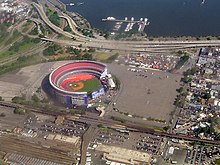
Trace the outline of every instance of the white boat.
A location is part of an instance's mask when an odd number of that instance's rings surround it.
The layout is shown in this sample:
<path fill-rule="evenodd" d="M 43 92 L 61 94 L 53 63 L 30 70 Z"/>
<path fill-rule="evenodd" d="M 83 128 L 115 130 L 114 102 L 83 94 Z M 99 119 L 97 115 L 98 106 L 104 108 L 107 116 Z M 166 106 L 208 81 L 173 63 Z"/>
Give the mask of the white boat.
<path fill-rule="evenodd" d="M 107 20 L 115 20 L 115 18 L 113 17 L 107 17 Z"/>

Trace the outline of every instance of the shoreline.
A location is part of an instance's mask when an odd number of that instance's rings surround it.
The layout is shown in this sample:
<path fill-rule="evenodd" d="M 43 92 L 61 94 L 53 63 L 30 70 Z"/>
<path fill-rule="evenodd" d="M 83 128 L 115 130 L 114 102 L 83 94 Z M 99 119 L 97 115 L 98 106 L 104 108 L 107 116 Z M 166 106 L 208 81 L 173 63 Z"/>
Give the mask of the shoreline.
<path fill-rule="evenodd" d="M 166 35 L 150 35 L 146 33 L 146 31 L 142 32 L 146 35 L 146 39 L 145 37 L 142 39 L 155 40 L 159 40 L 163 41 L 172 40 L 207 40 L 211 40 L 215 39 L 220 40 L 220 34 L 218 35 L 184 35 L 178 34 L 180 35 L 172 35 L 174 36 Z M 79 25 L 81 21 L 82 22 L 84 23 L 84 28 L 90 29 L 94 30 L 95 29 L 103 30 L 108 32 L 111 33 L 111 31 L 110 30 L 94 27 L 93 27 L 87 19 L 77 12 L 72 11 L 68 11 L 66 7 L 66 4 L 64 3 L 60 0 L 50 0 L 50 2 L 55 2 L 60 5 L 57 6 L 62 6 L 62 9 L 66 11 L 74 20 L 74 21 L 78 22 Z M 118 31 L 120 32 L 116 32 L 119 34 L 126 33 L 123 31 Z M 142 33 L 138 33 L 136 34 L 141 34 Z M 134 32 L 136 33 L 136 31 Z"/>

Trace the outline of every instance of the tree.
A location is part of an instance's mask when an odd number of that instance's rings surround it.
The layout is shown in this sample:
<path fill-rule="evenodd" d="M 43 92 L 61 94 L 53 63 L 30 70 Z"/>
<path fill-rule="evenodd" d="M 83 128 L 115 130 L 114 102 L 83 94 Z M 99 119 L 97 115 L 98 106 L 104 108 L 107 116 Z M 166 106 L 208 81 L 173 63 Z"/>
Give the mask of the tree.
<path fill-rule="evenodd" d="M 3 99 L 1 95 L 0 97 L 0 101 L 3 101 Z"/>
<path fill-rule="evenodd" d="M 32 100 L 35 102 L 39 102 L 40 100 L 35 93 L 32 97 Z"/>
<path fill-rule="evenodd" d="M 25 114 L 25 111 L 20 109 L 21 108 L 17 107 L 14 109 L 14 113 L 16 114 L 23 115 Z"/>
<path fill-rule="evenodd" d="M 183 87 L 178 88 L 180 89 L 176 89 L 176 90 L 178 93 L 182 93 L 184 89 L 183 88 Z"/>
<path fill-rule="evenodd" d="M 72 31 L 69 25 L 67 25 L 64 29 L 64 31 L 71 32 Z"/>
<path fill-rule="evenodd" d="M 203 98 L 209 100 L 207 99 L 211 98 L 211 94 L 209 93 L 205 93 L 203 97 Z"/>

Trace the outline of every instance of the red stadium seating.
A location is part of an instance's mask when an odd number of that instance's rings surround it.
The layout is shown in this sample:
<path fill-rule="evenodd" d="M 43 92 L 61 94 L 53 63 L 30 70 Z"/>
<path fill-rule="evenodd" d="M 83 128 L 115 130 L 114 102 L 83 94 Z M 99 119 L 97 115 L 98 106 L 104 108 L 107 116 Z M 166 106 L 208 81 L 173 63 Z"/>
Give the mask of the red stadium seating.
<path fill-rule="evenodd" d="M 93 62 L 82 61 L 78 61 L 78 62 L 69 63 L 63 66 L 62 66 L 54 71 L 51 76 L 51 79 L 54 84 L 56 84 L 56 83 L 60 77 L 64 74 L 69 72 L 72 71 L 79 69 L 88 69 L 95 70 L 99 72 L 103 72 L 105 68 L 105 66 L 101 64 Z"/>

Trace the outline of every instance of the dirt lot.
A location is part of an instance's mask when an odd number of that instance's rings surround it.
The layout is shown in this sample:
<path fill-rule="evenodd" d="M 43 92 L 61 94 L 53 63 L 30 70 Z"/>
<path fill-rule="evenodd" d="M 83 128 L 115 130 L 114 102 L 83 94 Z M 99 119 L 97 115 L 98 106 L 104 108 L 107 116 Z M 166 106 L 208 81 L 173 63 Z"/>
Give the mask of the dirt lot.
<path fill-rule="evenodd" d="M 118 96 L 115 101 L 116 102 L 116 106 L 118 110 L 123 112 L 127 112 L 132 115 L 138 115 L 145 118 L 151 117 L 156 119 L 160 119 L 168 121 L 170 112 L 174 109 L 173 103 L 176 96 L 176 89 L 179 87 L 180 75 L 167 73 L 160 71 L 148 70 L 147 72 L 143 72 L 136 73 L 138 72 L 127 71 L 128 67 L 116 64 L 109 64 L 108 67 L 110 71 L 120 79 L 121 85 L 121 90 Z M 117 114 L 114 111 L 113 114 Z"/>
<path fill-rule="evenodd" d="M 5 101 L 10 101 L 14 96 L 18 96 L 22 94 L 26 94 L 27 98 L 30 98 L 36 91 L 41 85 L 42 81 L 51 71 L 51 69 L 56 68 L 56 67 L 65 62 L 48 62 L 50 63 L 46 63 L 25 67 L 23 68 L 18 71 L 11 72 L 0 76 L 0 96 L 2 96 Z"/>
<path fill-rule="evenodd" d="M 13 111 L 13 109 L 11 108 L 0 106 L 0 114 L 3 113 L 4 113 L 5 116 L 4 117 L 0 117 L 0 130 L 9 129 L 13 129 L 17 126 L 22 126 L 25 119 L 25 116 L 23 115 L 14 114 Z"/>

